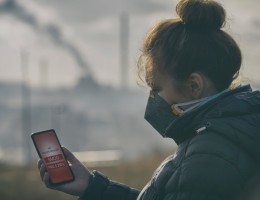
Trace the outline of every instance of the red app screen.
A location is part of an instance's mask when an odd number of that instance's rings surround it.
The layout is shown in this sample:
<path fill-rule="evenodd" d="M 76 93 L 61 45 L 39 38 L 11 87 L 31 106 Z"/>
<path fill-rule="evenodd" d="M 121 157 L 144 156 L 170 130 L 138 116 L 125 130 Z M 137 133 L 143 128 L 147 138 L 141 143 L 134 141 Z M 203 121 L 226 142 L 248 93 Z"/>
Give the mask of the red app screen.
<path fill-rule="evenodd" d="M 52 183 L 56 184 L 59 183 L 70 181 L 74 178 L 66 160 L 61 149 L 59 142 L 56 135 L 54 131 L 50 130 L 50 131 L 38 133 L 33 135 L 34 142 L 38 149 L 38 152 L 43 160 L 46 166 Z"/>

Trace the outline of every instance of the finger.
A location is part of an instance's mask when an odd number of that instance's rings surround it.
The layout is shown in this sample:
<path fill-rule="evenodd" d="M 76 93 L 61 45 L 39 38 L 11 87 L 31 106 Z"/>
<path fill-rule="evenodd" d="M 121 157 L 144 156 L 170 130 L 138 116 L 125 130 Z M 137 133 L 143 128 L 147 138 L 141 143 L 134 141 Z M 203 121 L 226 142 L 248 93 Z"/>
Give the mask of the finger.
<path fill-rule="evenodd" d="M 63 148 L 63 151 L 65 155 L 67 160 L 72 164 L 76 164 L 80 162 L 73 154 L 73 153 L 66 148 L 65 147 L 61 147 Z"/>
<path fill-rule="evenodd" d="M 43 181 L 43 178 L 45 174 L 47 171 L 46 167 L 43 163 L 40 168 L 40 175 Z"/>
<path fill-rule="evenodd" d="M 43 177 L 43 181 L 46 187 L 52 189 L 53 187 L 50 182 L 50 178 L 48 174 L 49 173 L 45 173 Z"/>
<path fill-rule="evenodd" d="M 42 163 L 43 165 L 43 160 L 41 159 L 39 159 L 37 165 L 39 170 L 40 170 Z"/>
<path fill-rule="evenodd" d="M 43 181 L 46 187 L 50 189 L 58 190 L 63 191 L 64 185 L 65 184 L 59 185 L 53 185 L 50 180 L 49 174 L 47 173 L 46 172 L 43 178 Z"/>

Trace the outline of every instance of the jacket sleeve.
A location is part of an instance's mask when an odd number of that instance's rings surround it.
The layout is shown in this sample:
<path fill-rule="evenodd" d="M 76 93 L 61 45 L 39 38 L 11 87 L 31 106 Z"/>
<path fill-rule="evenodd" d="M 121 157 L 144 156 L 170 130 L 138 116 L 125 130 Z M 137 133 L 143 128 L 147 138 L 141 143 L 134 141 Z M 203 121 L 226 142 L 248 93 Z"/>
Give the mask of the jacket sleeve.
<path fill-rule="evenodd" d="M 138 195 L 140 191 L 137 190 L 120 183 L 114 182 L 110 180 L 98 171 L 93 171 L 92 176 L 90 183 L 90 184 L 84 194 L 78 199 L 81 200 L 136 200 Z"/>

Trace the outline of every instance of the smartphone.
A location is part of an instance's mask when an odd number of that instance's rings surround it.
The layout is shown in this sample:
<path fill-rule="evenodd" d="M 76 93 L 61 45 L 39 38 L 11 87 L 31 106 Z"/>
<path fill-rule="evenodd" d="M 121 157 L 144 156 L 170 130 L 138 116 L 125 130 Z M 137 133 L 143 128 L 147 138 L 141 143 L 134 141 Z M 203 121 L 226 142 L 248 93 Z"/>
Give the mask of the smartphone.
<path fill-rule="evenodd" d="M 50 183 L 53 184 L 60 184 L 72 181 L 74 180 L 74 176 L 69 165 L 61 147 L 60 143 L 57 136 L 55 132 L 55 130 L 51 129 L 52 130 L 47 130 L 39 132 L 33 133 L 31 136 L 32 139 L 39 156 L 42 159 L 46 166 L 50 179 Z"/>

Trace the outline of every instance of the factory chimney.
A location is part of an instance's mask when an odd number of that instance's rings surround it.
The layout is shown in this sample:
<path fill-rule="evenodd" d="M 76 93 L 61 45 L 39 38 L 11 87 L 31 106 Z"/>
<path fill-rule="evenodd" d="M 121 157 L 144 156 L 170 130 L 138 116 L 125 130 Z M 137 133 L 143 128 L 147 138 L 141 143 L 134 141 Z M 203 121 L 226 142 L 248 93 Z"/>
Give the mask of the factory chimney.
<path fill-rule="evenodd" d="M 24 159 L 25 164 L 29 164 L 32 160 L 31 149 L 31 142 L 29 138 L 31 131 L 31 96 L 30 87 L 28 82 L 29 78 L 28 73 L 29 75 L 28 69 L 29 53 L 25 50 L 21 50 L 21 58 L 22 78 L 23 78 L 22 85 L 22 117 L 22 144 Z"/>
<path fill-rule="evenodd" d="M 120 56 L 120 79 L 121 89 L 127 89 L 128 85 L 128 62 L 129 44 L 129 15 L 126 13 L 122 13 L 120 16 Z"/>

